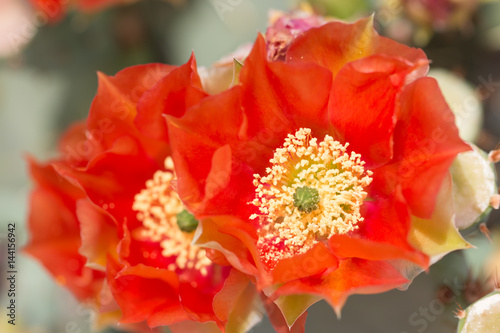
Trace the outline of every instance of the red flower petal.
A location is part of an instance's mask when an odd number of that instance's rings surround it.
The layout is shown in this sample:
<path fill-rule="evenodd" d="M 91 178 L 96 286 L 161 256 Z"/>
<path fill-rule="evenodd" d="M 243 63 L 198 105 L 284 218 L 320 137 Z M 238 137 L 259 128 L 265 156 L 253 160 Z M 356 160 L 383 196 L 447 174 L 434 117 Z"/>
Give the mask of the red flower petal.
<path fill-rule="evenodd" d="M 107 275 L 108 273 L 108 283 L 115 299 L 122 310 L 123 316 L 120 321 L 124 323 L 133 323 L 147 320 L 149 326 L 152 327 L 169 324 L 189 319 L 186 313 L 181 306 L 177 294 L 178 283 L 176 274 L 167 270 L 159 270 L 151 267 L 140 265 L 128 268 L 124 268 L 111 258 L 108 258 Z"/>
<path fill-rule="evenodd" d="M 329 69 L 335 76 L 340 69 L 347 63 L 372 54 L 373 50 L 373 40 L 376 33 L 373 29 L 373 21 L 371 17 L 370 18 L 362 19 L 353 24 L 347 24 L 339 22 L 331 22 L 317 28 L 312 28 L 297 37 L 291 45 L 287 53 L 287 61 L 292 62 L 311 62 L 319 64 Z"/>
<path fill-rule="evenodd" d="M 144 188 L 145 183 L 160 167 L 157 162 L 146 156 L 136 141 L 130 137 L 122 136 L 109 151 L 100 155 L 90 162 L 86 169 L 73 169 L 61 163 L 55 163 L 54 167 L 60 175 L 71 181 L 76 185 L 84 189 L 89 198 L 97 205 L 110 210 L 117 221 L 123 221 L 127 218 L 131 223 L 137 220 L 135 218 L 136 213 L 131 210 L 134 195 Z"/>
<path fill-rule="evenodd" d="M 181 118 L 167 116 L 167 120 L 170 136 L 176 139 L 171 142 L 172 149 L 176 151 L 172 156 L 177 174 L 176 189 L 179 195 L 196 215 L 203 216 L 206 209 L 210 209 L 211 214 L 215 214 L 219 211 L 232 211 L 239 212 L 245 219 L 249 214 L 249 206 L 247 202 L 252 198 L 244 197 L 254 190 L 251 182 L 253 171 L 241 162 L 245 157 L 243 152 L 235 156 L 233 152 L 238 153 L 239 137 L 244 120 L 239 98 L 239 86 L 217 95 L 210 96 L 192 108 Z"/>
<path fill-rule="evenodd" d="M 258 271 L 255 266 L 260 264 L 257 252 L 255 230 L 253 226 L 243 220 L 238 219 L 231 216 L 221 216 L 219 217 L 201 219 L 199 227 L 201 231 L 198 238 L 195 240 L 195 244 L 216 250 L 224 254 L 232 266 L 247 274 L 256 275 Z"/>
<path fill-rule="evenodd" d="M 335 130 L 336 138 L 349 143 L 349 148 L 361 155 L 369 168 L 384 164 L 391 160 L 393 152 L 393 132 L 397 117 L 396 110 L 397 97 L 406 82 L 405 78 L 419 66 L 402 60 L 380 56 L 372 56 L 348 64 L 339 71 L 333 82 L 329 107 L 329 118 Z"/>
<path fill-rule="evenodd" d="M 273 278 L 273 282 L 276 284 L 284 283 L 293 280 L 305 277 L 312 276 L 324 273 L 328 269 L 332 269 L 338 266 L 338 260 L 327 248 L 323 243 L 318 243 L 317 245 L 305 253 L 289 258 L 284 259 L 279 262 L 272 272 Z"/>
<path fill-rule="evenodd" d="M 63 154 L 65 163 L 74 167 L 81 167 L 86 165 L 89 159 L 93 158 L 96 152 L 95 150 L 88 149 L 87 142 L 86 144 L 87 138 L 85 135 L 86 131 L 86 122 L 77 122 L 68 128 L 60 139 L 58 146 L 59 151 Z"/>
<path fill-rule="evenodd" d="M 435 80 L 431 78 L 421 78 L 412 83 L 405 88 L 401 96 L 401 110 L 398 123 L 394 133 L 394 159 L 396 163 L 392 165 L 392 170 L 388 169 L 375 183 L 379 184 L 392 177 L 397 179 L 402 185 L 402 191 L 411 209 L 412 215 L 423 218 L 430 218 L 435 207 L 435 201 L 443 180 L 448 172 L 450 166 L 458 153 L 470 150 L 469 146 L 460 139 L 453 114 L 446 103 Z"/>
<path fill-rule="evenodd" d="M 308 278 L 294 281 L 286 284 L 276 291 L 276 296 L 290 294 L 312 293 L 322 295 L 333 306 L 338 315 L 340 315 L 340 311 L 348 296 L 352 294 L 368 294 L 384 292 L 399 286 L 407 282 L 396 269 L 389 264 L 383 261 L 371 261 L 355 258 L 340 261 L 339 267 L 317 278 Z"/>
<path fill-rule="evenodd" d="M 267 62 L 266 47 L 263 37 L 259 35 L 250 54 L 246 59 L 240 75 L 240 81 L 242 85 L 242 101 L 248 121 L 248 134 L 249 138 L 273 149 L 282 143 L 287 134 L 292 133 L 299 127 L 308 127 L 320 133 L 325 133 L 326 115 L 326 107 L 331 86 L 331 75 L 325 70 L 314 64 L 287 64 L 279 62 Z M 271 150 L 268 157 L 265 162 L 272 156 Z M 260 163 L 255 160 L 253 164 Z"/>
<path fill-rule="evenodd" d="M 411 222 L 407 206 L 399 194 L 398 198 L 384 199 L 376 197 L 369 201 L 364 201 L 362 215 L 365 220 L 359 223 L 359 229 L 348 235 L 334 235 L 329 240 L 330 249 L 340 258 L 359 258 L 376 261 L 394 259 L 405 259 L 416 263 L 425 268 L 428 264 L 428 258 L 422 253 L 414 249 L 408 242 L 408 234 L 411 226 Z"/>
<path fill-rule="evenodd" d="M 131 233 L 138 234 L 144 229 L 140 226 L 130 232 L 127 225 L 124 225 L 123 234 L 118 247 L 118 253 L 121 262 L 129 266 L 133 266 L 141 264 L 156 268 L 167 269 L 169 264 L 175 263 L 175 258 L 169 258 L 165 257 L 161 254 L 163 250 L 159 242 L 155 242 L 148 240 L 138 239 L 135 237 L 131 236 Z"/>
<path fill-rule="evenodd" d="M 418 48 L 413 48 L 395 41 L 386 37 L 381 36 L 377 36 L 377 40 L 375 46 L 374 54 L 380 54 L 403 59 L 415 64 L 423 64 L 416 69 L 415 75 L 419 77 L 427 75 L 429 68 L 429 61 L 423 50 Z"/>
<path fill-rule="evenodd" d="M 79 235 L 79 230 L 74 211 L 67 207 L 63 200 L 54 193 L 48 190 L 40 188 L 32 192 L 30 207 L 29 228 L 31 232 L 31 238 L 24 251 L 39 260 L 50 272 L 60 284 L 68 288 L 79 300 L 83 301 L 95 296 L 101 287 L 104 276 L 102 272 L 86 267 L 86 259 L 77 252 L 81 242 Z"/>
<path fill-rule="evenodd" d="M 163 118 L 167 114 L 177 117 L 181 117 L 184 113 L 186 109 L 198 103 L 209 94 L 202 89 L 201 81 L 196 70 L 196 62 L 193 54 L 189 61 L 185 64 L 179 67 L 172 69 L 170 73 L 157 83 L 155 87 L 144 94 L 144 95 L 137 105 L 138 113 L 135 123 L 138 129 L 147 136 L 164 141 L 168 141 L 167 127 Z"/>
<path fill-rule="evenodd" d="M 99 86 L 97 94 L 92 104 L 87 122 L 88 131 L 87 136 L 89 139 L 87 144 L 87 149 L 92 151 L 92 156 L 96 156 L 97 154 L 109 149 L 114 145 L 115 141 L 124 136 L 133 136 L 141 142 L 143 142 L 144 149 L 152 156 L 156 156 L 157 151 L 166 148 L 164 144 L 156 142 L 141 135 L 134 125 L 134 120 L 137 114 L 137 109 L 136 105 L 145 92 L 152 87 L 162 78 L 173 69 L 173 66 L 158 64 L 150 64 L 130 67 L 119 72 L 113 78 L 98 72 L 99 82 Z"/>
<path fill-rule="evenodd" d="M 64 201 L 71 207 L 75 205 L 74 201 L 84 197 L 84 192 L 79 188 L 70 183 L 55 171 L 51 164 L 39 165 L 32 157 L 28 156 L 27 159 L 31 178 L 35 181 L 38 186 L 48 189 L 59 194 Z"/>
<path fill-rule="evenodd" d="M 414 49 L 390 40 L 386 38 L 378 36 L 373 27 L 373 18 L 369 17 L 358 21 L 353 24 L 347 24 L 340 22 L 331 22 L 319 27 L 310 29 L 295 39 L 291 45 L 287 53 L 287 62 L 313 62 L 329 69 L 334 76 L 338 73 L 343 66 L 349 62 L 375 54 L 382 54 L 404 58 L 412 62 L 426 61 L 427 59 L 423 51 L 419 49 Z M 427 72 L 427 66 L 419 72 L 422 75 Z"/>
<path fill-rule="evenodd" d="M 223 323 L 218 320 L 212 308 L 212 301 L 217 292 L 221 289 L 230 269 L 229 267 L 215 266 L 207 267 L 209 273 L 205 276 L 195 269 L 174 272 L 166 269 L 171 264 L 175 264 L 175 257 L 165 257 L 161 255 L 162 249 L 159 242 L 142 241 L 132 238 L 125 225 L 123 237 L 118 247 L 118 253 L 120 257 L 120 262 L 126 266 L 116 274 L 116 280 L 125 272 L 141 280 L 160 279 L 164 275 L 167 282 L 175 289 L 168 294 L 160 295 L 158 299 L 162 297 L 174 300 L 178 300 L 185 314 L 189 319 L 201 322 L 216 321 L 223 327 Z M 161 320 L 161 310 L 151 307 L 150 312 L 157 320 Z M 149 297 L 148 291 L 137 290 L 137 297 Z M 147 323 L 152 326 L 153 319 L 149 318 Z M 143 254 L 147 252 L 147 257 Z M 140 283 L 149 283 L 145 281 Z"/>
<path fill-rule="evenodd" d="M 115 256 L 118 243 L 117 229 L 116 222 L 105 210 L 96 206 L 86 199 L 77 200 L 76 214 L 80 223 L 81 245 L 78 252 L 87 258 L 87 265 L 92 265 L 93 268 L 104 270 L 106 265 L 107 255 Z"/>
<path fill-rule="evenodd" d="M 183 308 L 190 316 L 194 320 L 198 322 L 205 322 L 214 321 L 218 322 L 219 320 L 215 314 L 213 309 L 212 302 L 214 296 L 222 287 L 222 283 L 220 283 L 217 289 L 217 285 L 211 286 L 212 288 L 205 290 L 197 285 L 192 285 L 192 281 L 190 282 L 180 282 L 179 294 Z"/>

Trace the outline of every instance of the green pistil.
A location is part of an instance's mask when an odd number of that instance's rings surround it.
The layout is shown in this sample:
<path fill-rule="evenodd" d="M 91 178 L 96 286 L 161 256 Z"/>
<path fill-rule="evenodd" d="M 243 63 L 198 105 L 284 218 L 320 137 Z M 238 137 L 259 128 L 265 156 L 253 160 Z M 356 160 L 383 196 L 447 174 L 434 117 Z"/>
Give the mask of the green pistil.
<path fill-rule="evenodd" d="M 180 229 L 184 232 L 190 232 L 195 231 L 197 227 L 199 222 L 198 221 L 194 216 L 185 209 L 184 210 L 176 215 L 177 221 L 177 223 Z"/>
<path fill-rule="evenodd" d="M 300 187 L 296 189 L 293 195 L 294 205 L 300 212 L 309 213 L 319 208 L 318 204 L 320 200 L 319 194 L 316 188 L 305 186 L 304 187 Z"/>

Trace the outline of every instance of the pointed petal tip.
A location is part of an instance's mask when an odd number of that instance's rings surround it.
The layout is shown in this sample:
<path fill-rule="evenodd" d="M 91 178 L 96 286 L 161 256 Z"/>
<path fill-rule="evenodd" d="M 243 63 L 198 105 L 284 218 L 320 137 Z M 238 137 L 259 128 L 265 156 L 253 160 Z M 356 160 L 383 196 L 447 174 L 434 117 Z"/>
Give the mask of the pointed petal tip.
<path fill-rule="evenodd" d="M 188 61 L 188 63 L 192 66 L 196 67 L 196 58 L 194 50 L 192 50 L 191 53 L 190 57 Z"/>
<path fill-rule="evenodd" d="M 343 299 L 340 299 L 328 301 L 332 307 L 338 320 L 341 320 L 342 316 L 342 314 L 341 313 L 347 299 L 346 297 L 343 297 Z"/>
<path fill-rule="evenodd" d="M 101 71 L 96 71 L 97 79 L 98 77 L 98 82 L 101 82 L 101 80 L 106 80 L 108 79 L 108 75 L 107 75 Z"/>

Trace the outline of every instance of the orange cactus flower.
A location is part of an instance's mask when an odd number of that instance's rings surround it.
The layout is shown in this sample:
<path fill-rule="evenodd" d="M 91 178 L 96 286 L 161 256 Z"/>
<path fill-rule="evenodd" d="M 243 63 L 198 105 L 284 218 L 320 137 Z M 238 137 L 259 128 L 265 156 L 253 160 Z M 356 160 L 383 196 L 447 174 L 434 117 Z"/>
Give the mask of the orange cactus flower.
<path fill-rule="evenodd" d="M 184 204 L 200 219 L 200 228 L 195 238 L 196 244 L 224 254 L 211 259 L 228 264 L 253 277 L 258 288 L 273 299 L 291 326 L 312 303 L 323 297 L 339 312 L 349 294 L 381 292 L 407 284 L 415 271 L 426 269 L 430 263 L 451 250 L 468 247 L 454 226 L 449 169 L 457 154 L 471 148 L 459 138 L 453 115 L 443 98 L 435 80 L 426 76 L 429 62 L 422 50 L 408 47 L 378 35 L 374 30 L 371 17 L 352 24 L 329 22 L 317 27 L 308 25 L 300 32 L 295 31 L 276 57 L 271 56 L 263 36 L 258 37 L 252 50 L 244 62 L 237 83 L 217 94 L 206 96 L 196 84 L 198 75 L 195 67 L 185 76 L 166 79 L 149 91 L 150 97 L 136 120 L 138 128 L 152 138 L 170 141 L 177 179 L 176 190 Z M 188 99 L 180 101 L 172 91 L 173 86 Z M 186 87 L 178 82 L 191 82 Z"/>
<path fill-rule="evenodd" d="M 138 109 L 147 104 L 149 97 L 148 90 L 166 77 L 186 74 L 191 68 L 152 64 L 127 68 L 113 77 L 99 74 L 99 90 L 93 102 L 87 122 L 74 125 L 62 139 L 60 145 L 61 157 L 42 166 L 30 160 L 31 174 L 36 183 L 31 199 L 29 224 L 31 239 L 25 251 L 40 261 L 55 277 L 81 300 L 95 305 L 101 313 L 100 320 L 105 323 L 120 323 L 132 330 L 142 330 L 149 327 L 168 326 L 175 332 L 200 329 L 205 332 L 225 330 L 226 326 L 241 328 L 255 324 L 245 316 L 255 309 L 251 306 L 258 295 L 247 277 L 229 266 L 216 265 L 207 258 L 205 249 L 191 244 L 198 221 L 185 209 L 174 188 L 175 175 L 168 142 L 148 138 L 137 130 L 134 121 Z M 179 102 L 183 99 L 178 95 L 173 97 Z"/>

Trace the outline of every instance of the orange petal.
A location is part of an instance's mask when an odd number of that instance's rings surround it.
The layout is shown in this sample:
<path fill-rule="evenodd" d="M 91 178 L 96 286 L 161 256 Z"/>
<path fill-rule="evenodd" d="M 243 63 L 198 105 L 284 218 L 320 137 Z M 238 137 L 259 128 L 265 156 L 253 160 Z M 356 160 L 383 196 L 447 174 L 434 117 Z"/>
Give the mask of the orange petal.
<path fill-rule="evenodd" d="M 163 144 L 147 138 L 138 131 L 134 123 L 134 120 L 137 114 L 137 105 L 140 99 L 147 90 L 151 88 L 163 77 L 172 70 L 172 66 L 160 64 L 151 64 L 130 67 L 123 70 L 112 77 L 98 72 L 99 83 L 98 91 L 90 109 L 87 124 L 88 135 L 91 139 L 87 145 L 87 149 L 98 152 L 102 152 L 111 148 L 117 139 L 127 135 L 134 137 L 141 142 L 143 147 L 151 156 L 165 148 L 164 142 Z"/>
<path fill-rule="evenodd" d="M 273 280 L 273 284 L 279 284 L 305 277 L 321 274 L 328 269 L 334 268 L 338 266 L 338 260 L 323 243 L 319 243 L 304 254 L 297 255 L 293 257 L 281 260 L 272 271 Z"/>
<path fill-rule="evenodd" d="M 242 86 L 242 102 L 248 121 L 247 136 L 253 141 L 271 148 L 271 150 L 258 152 L 264 161 L 268 161 L 274 148 L 281 145 L 287 134 L 293 133 L 300 127 L 307 127 L 312 129 L 315 135 L 322 136 L 326 133 L 326 110 L 332 82 L 331 74 L 325 69 L 315 64 L 271 62 L 267 61 L 265 40 L 259 35 L 250 54 L 246 59 L 240 75 L 240 82 Z M 259 163 L 257 159 L 252 165 Z"/>
<path fill-rule="evenodd" d="M 428 266 L 428 258 L 425 254 L 414 248 L 408 241 L 408 236 L 411 226 L 410 216 L 405 202 L 401 195 L 389 198 L 375 197 L 370 201 L 366 201 L 363 205 L 363 213 L 364 220 L 359 223 L 359 228 L 348 235 L 333 235 L 329 240 L 330 249 L 340 258 L 346 259 L 353 257 L 376 261 L 394 259 L 403 259 L 411 261 L 425 268 Z"/>
<path fill-rule="evenodd" d="M 352 24 L 347 24 L 340 22 L 331 22 L 316 28 L 312 28 L 304 33 L 293 41 L 287 53 L 287 62 L 313 62 L 329 69 L 335 77 L 340 69 L 347 63 L 375 54 L 402 58 L 413 63 L 424 62 L 428 62 L 424 52 L 422 50 L 409 47 L 384 37 L 379 36 L 373 27 L 373 16 L 359 20 Z M 428 70 L 428 64 L 418 70 L 418 76 L 422 76 L 426 74 Z"/>
<path fill-rule="evenodd" d="M 258 271 L 255 265 L 260 265 L 259 257 L 257 252 L 255 230 L 252 226 L 239 219 L 229 216 L 220 216 L 212 218 L 201 218 L 194 242 L 200 246 L 216 250 L 223 254 L 232 266 L 245 273 L 251 275 L 258 275 Z"/>
<path fill-rule="evenodd" d="M 138 129 L 146 136 L 164 141 L 168 141 L 167 127 L 164 120 L 165 115 L 169 115 L 175 117 L 179 117 L 183 116 L 186 110 L 192 106 L 197 104 L 209 94 L 202 90 L 201 80 L 198 75 L 194 55 L 192 55 L 188 62 L 181 66 L 174 68 L 153 87 L 142 96 L 137 106 L 138 112 L 135 122 Z"/>
<path fill-rule="evenodd" d="M 31 193 L 29 224 L 31 238 L 24 251 L 39 260 L 61 284 L 70 290 L 78 299 L 82 301 L 95 296 L 102 286 L 104 273 L 95 270 L 85 266 L 86 259 L 77 252 L 81 243 L 78 224 L 74 213 L 65 203 L 63 198 L 55 193 L 39 187 Z"/>
<path fill-rule="evenodd" d="M 339 267 L 318 277 L 312 277 L 294 281 L 284 285 L 276 291 L 276 296 L 283 295 L 311 293 L 320 295 L 326 299 L 340 316 L 340 311 L 349 295 L 354 294 L 365 294 L 380 293 L 400 286 L 407 282 L 407 281 L 393 266 L 386 262 L 382 261 L 371 261 L 355 258 L 340 261 Z"/>
<path fill-rule="evenodd" d="M 458 136 L 458 130 L 455 124 L 455 118 L 444 99 L 435 80 L 431 78 L 426 77 L 416 80 L 404 88 L 400 99 L 401 109 L 394 135 L 394 175 L 402 185 L 403 194 L 408 202 L 412 214 L 421 218 L 430 218 L 434 210 L 437 196 L 443 181 L 447 176 L 451 164 L 458 153 L 472 149 Z"/>
<path fill-rule="evenodd" d="M 347 24 L 340 22 L 331 22 L 316 28 L 312 28 L 296 38 L 291 45 L 287 53 L 287 62 L 311 62 L 319 64 L 329 69 L 332 73 L 335 76 L 346 63 L 368 56 L 374 53 L 375 45 L 375 40 L 378 36 L 373 27 L 373 17 L 369 17 L 360 20 L 353 24 Z"/>
<path fill-rule="evenodd" d="M 119 322 L 126 323 L 136 323 L 147 320 L 149 326 L 152 327 L 163 325 L 163 326 L 189 319 L 189 317 L 183 309 L 179 301 L 177 276 L 172 272 L 142 265 L 126 268 L 116 262 L 112 258 L 108 258 L 107 273 L 108 283 L 115 299 L 122 311 L 123 316 Z"/>
<path fill-rule="evenodd" d="M 398 98 L 409 76 L 420 66 L 401 59 L 375 55 L 345 65 L 338 73 L 333 82 L 329 107 L 329 120 L 335 129 L 336 139 L 349 143 L 349 149 L 361 155 L 369 169 L 388 163 L 393 157 L 393 134 L 398 115 L 397 108 Z"/>
<path fill-rule="evenodd" d="M 96 206 L 86 199 L 80 199 L 77 203 L 76 213 L 80 222 L 81 244 L 78 252 L 87 258 L 87 266 L 100 270 L 104 270 L 106 266 L 107 255 L 116 256 L 116 250 L 118 243 L 117 229 L 116 222 L 105 210 Z"/>

